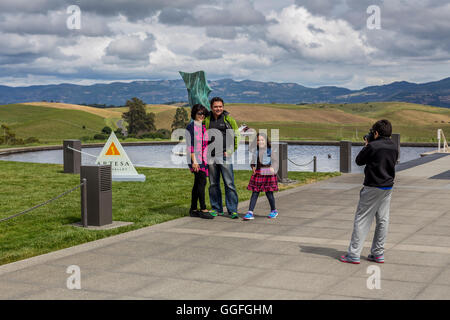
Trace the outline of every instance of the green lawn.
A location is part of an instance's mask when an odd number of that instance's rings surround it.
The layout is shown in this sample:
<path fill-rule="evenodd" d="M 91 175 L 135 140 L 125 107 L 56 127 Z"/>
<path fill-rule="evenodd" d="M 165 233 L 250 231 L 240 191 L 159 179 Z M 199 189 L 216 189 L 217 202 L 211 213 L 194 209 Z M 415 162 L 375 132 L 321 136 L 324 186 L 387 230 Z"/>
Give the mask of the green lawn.
<path fill-rule="evenodd" d="M 69 226 L 69 224 L 80 221 L 80 191 L 77 190 L 47 205 L 34 210 L 29 213 L 4 222 L 0 222 L 0 265 L 91 241 L 185 216 L 188 214 L 193 177 L 188 169 L 139 168 L 138 172 L 146 175 L 147 179 L 145 183 L 122 182 L 113 182 L 113 219 L 120 221 L 132 221 L 134 225 L 107 231 L 93 231 Z M 63 174 L 61 165 L 10 162 L 0 161 L 0 180 L 2 184 L 0 188 L 0 218 L 10 216 L 39 204 L 79 184 L 79 175 Z M 299 180 L 298 185 L 309 183 L 335 176 L 340 173 L 289 172 L 289 178 Z M 250 199 L 250 191 L 246 190 L 251 171 L 235 171 L 235 181 L 240 201 Z"/>

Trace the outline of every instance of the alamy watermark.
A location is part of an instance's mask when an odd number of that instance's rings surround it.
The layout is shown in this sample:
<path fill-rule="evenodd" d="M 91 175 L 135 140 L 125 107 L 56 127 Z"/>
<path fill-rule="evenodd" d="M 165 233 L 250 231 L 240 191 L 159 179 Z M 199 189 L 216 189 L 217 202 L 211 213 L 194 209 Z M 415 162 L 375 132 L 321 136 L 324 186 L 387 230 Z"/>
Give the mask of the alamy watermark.
<path fill-rule="evenodd" d="M 81 28 L 81 10 L 79 6 L 75 5 L 69 5 L 71 6 L 67 7 L 66 13 L 70 15 L 67 19 L 66 21 L 66 25 L 68 29 L 73 30 L 80 30 Z"/>
<path fill-rule="evenodd" d="M 377 289 L 381 289 L 381 270 L 379 266 L 372 265 L 367 268 L 366 273 L 371 275 L 367 278 L 366 284 L 368 289 L 370 290 Z"/>
<path fill-rule="evenodd" d="M 257 134 L 241 135 L 239 145 L 248 145 L 248 148 L 244 147 L 239 147 L 235 151 L 235 132 L 231 129 L 226 129 L 225 139 L 221 131 L 214 129 L 208 129 L 205 136 L 208 140 L 208 146 L 206 154 L 200 157 L 201 149 L 200 142 L 195 138 L 191 147 L 191 137 L 188 131 L 184 129 L 175 129 L 171 135 L 171 141 L 178 142 L 172 149 L 171 159 L 170 160 L 172 164 L 181 165 L 191 164 L 191 160 L 189 156 L 192 146 L 197 159 L 207 159 L 207 163 L 215 163 L 220 164 L 227 163 L 247 165 L 257 164 L 257 159 L 256 155 L 258 155 L 260 161 L 262 162 L 265 152 L 257 152 Z M 258 133 L 263 136 L 269 138 L 271 145 L 271 152 L 275 159 L 279 153 L 279 129 L 259 129 Z M 278 161 L 273 161 L 271 165 L 275 174 L 278 172 L 279 166 Z M 221 150 L 227 150 L 227 156 L 225 157 Z M 179 156 L 187 152 L 187 157 Z M 267 150 L 267 145 L 261 150 Z"/>
<path fill-rule="evenodd" d="M 375 5 L 371 5 L 367 8 L 366 12 L 370 15 L 367 20 L 367 28 L 370 30 L 380 30 L 381 28 L 381 10 L 379 6 Z"/>
<path fill-rule="evenodd" d="M 66 283 L 67 289 L 72 290 L 80 290 L 81 288 L 81 271 L 79 266 L 75 265 L 71 265 L 66 269 L 66 273 L 71 274 L 67 279 Z"/>

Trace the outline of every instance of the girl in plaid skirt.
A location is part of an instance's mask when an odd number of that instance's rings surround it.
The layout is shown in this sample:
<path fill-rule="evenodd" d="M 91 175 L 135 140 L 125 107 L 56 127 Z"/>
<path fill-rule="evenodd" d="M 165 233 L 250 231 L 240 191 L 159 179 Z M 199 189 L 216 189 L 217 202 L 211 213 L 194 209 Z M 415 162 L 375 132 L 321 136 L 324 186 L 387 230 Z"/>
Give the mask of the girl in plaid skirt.
<path fill-rule="evenodd" d="M 278 168 L 278 156 L 272 148 L 270 141 L 264 133 L 258 133 L 256 139 L 256 151 L 253 155 L 251 165 L 253 172 L 248 185 L 247 189 L 253 192 L 251 198 L 248 213 L 242 218 L 245 220 L 253 220 L 254 216 L 253 212 L 260 192 L 264 191 L 271 207 L 271 212 L 269 213 L 268 218 L 276 218 L 278 214 L 275 205 L 275 201 L 273 191 L 278 191 L 278 184 L 276 172 L 274 168 Z"/>

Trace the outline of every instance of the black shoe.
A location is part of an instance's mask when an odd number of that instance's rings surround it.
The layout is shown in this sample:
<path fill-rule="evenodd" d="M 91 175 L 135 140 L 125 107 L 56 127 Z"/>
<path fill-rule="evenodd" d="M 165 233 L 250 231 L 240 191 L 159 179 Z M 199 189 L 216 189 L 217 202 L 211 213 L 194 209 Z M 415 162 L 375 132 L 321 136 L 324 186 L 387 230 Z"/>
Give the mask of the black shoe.
<path fill-rule="evenodd" d="M 195 209 L 194 211 L 194 209 L 190 209 L 189 212 L 189 216 L 192 217 L 199 217 L 199 211 Z"/>
<path fill-rule="evenodd" d="M 201 218 L 206 219 L 214 219 L 214 216 L 209 213 L 211 212 L 196 211 L 198 212 L 198 216 Z"/>

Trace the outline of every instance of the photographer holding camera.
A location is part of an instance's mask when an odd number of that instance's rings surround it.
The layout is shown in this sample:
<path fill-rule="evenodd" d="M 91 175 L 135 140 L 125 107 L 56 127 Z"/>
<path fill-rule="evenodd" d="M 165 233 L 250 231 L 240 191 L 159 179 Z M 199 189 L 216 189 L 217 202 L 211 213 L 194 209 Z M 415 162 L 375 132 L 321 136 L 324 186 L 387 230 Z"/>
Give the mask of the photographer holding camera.
<path fill-rule="evenodd" d="M 360 255 L 363 248 L 364 242 L 369 231 L 374 217 L 376 218 L 376 227 L 371 249 L 368 260 L 380 263 L 384 263 L 384 245 L 388 230 L 390 202 L 391 198 L 395 175 L 395 167 L 398 157 L 398 150 L 396 145 L 391 141 L 390 137 L 392 133 L 392 124 L 387 120 L 379 120 L 372 127 L 369 134 L 364 137 L 365 145 L 356 158 L 356 164 L 360 166 L 366 165 L 364 172 L 365 174 L 364 185 L 360 192 L 360 198 L 355 216 L 354 225 L 351 241 L 346 255 L 340 257 L 339 261 L 349 263 L 360 264 Z"/>

